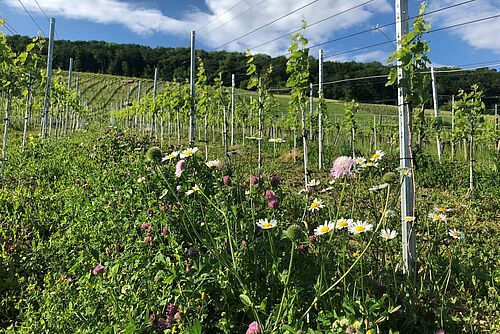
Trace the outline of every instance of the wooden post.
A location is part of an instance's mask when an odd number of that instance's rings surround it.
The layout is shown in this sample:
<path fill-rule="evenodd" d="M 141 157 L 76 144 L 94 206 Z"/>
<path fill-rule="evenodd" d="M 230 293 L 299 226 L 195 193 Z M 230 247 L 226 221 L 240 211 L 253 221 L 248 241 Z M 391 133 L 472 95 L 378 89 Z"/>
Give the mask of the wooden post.
<path fill-rule="evenodd" d="M 189 140 L 191 148 L 194 145 L 195 137 L 196 120 L 195 101 L 195 77 L 196 73 L 195 64 L 195 31 L 191 31 L 191 50 L 190 73 L 190 97 L 191 101 L 190 106 L 189 129 Z"/>
<path fill-rule="evenodd" d="M 440 117 L 438 101 L 437 94 L 437 87 L 434 69 L 434 67 L 431 67 L 432 90 L 433 96 L 433 104 L 435 120 L 438 122 L 440 121 Z M 436 134 L 437 151 L 438 157 L 438 161 L 441 162 L 442 154 L 442 149 L 439 136 L 439 133 Z"/>
<path fill-rule="evenodd" d="M 323 49 L 319 49 L 319 58 L 318 63 L 319 61 L 318 80 L 319 80 L 318 85 L 318 95 L 319 99 L 318 116 L 318 167 L 320 171 L 323 166 L 323 123 L 322 119 L 323 103 L 323 95 L 324 97 L 323 88 Z"/>
<path fill-rule="evenodd" d="M 50 94 L 52 74 L 53 54 L 54 42 L 55 20 L 54 18 L 50 18 L 50 26 L 49 41 L 47 62 L 46 77 L 46 83 L 44 101 L 43 107 L 42 130 L 42 138 L 45 139 L 47 135 L 48 127 L 48 120 L 50 104 Z"/>
<path fill-rule="evenodd" d="M 405 217 L 415 217 L 414 203 L 415 199 L 414 194 L 414 184 L 413 179 L 414 175 L 412 167 L 411 134 L 410 122 L 411 118 L 407 97 L 406 89 L 400 84 L 406 75 L 403 70 L 401 61 L 397 61 L 398 77 L 398 105 L 399 127 L 400 155 L 400 167 L 404 170 L 410 172 L 411 176 L 404 177 L 401 187 L 401 211 L 402 233 L 402 244 L 404 268 L 406 273 L 412 273 L 414 269 L 414 265 L 416 258 L 416 244 L 414 227 L 414 221 L 406 221 Z M 403 36 L 408 32 L 408 0 L 395 0 L 397 49 L 401 49 Z"/>
<path fill-rule="evenodd" d="M 234 146 L 234 123 L 235 103 L 235 76 L 233 73 L 231 77 L 232 82 L 231 91 L 231 146 Z"/>

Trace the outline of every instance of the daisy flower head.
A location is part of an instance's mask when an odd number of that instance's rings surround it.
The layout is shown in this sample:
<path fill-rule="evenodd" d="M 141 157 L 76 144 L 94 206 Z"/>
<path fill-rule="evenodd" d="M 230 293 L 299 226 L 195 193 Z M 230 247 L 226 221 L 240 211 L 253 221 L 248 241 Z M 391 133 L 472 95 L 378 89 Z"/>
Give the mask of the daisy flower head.
<path fill-rule="evenodd" d="M 362 167 L 366 167 L 366 158 L 362 157 L 356 157 L 355 160 L 356 162 L 356 166 Z"/>
<path fill-rule="evenodd" d="M 350 157 L 344 156 L 340 156 L 334 160 L 333 165 L 331 169 L 330 174 L 334 179 L 338 179 L 344 177 L 349 178 L 351 171 L 352 167 L 356 164 L 356 160 Z"/>
<path fill-rule="evenodd" d="M 320 184 L 320 180 L 313 179 L 311 180 L 307 183 L 306 187 L 314 187 L 319 185 Z"/>
<path fill-rule="evenodd" d="M 265 230 L 273 228 L 276 226 L 277 226 L 278 221 L 274 219 L 268 220 L 268 218 L 263 218 L 265 219 L 258 219 L 260 220 L 256 222 L 256 225 L 260 227 L 261 229 Z"/>
<path fill-rule="evenodd" d="M 414 222 L 416 218 L 417 217 L 411 216 L 405 216 L 403 219 L 404 222 Z"/>
<path fill-rule="evenodd" d="M 352 221 L 354 220 L 350 219 L 341 218 L 337 220 L 335 225 L 337 229 L 341 230 L 342 229 L 347 228 L 354 222 Z"/>
<path fill-rule="evenodd" d="M 313 212 L 318 210 L 324 207 L 323 201 L 319 199 L 315 198 L 308 209 L 308 210 Z"/>
<path fill-rule="evenodd" d="M 314 234 L 318 236 L 324 234 L 325 234 L 331 231 L 335 228 L 335 224 L 333 222 L 329 221 L 325 221 L 325 223 L 321 225 L 320 225 L 315 229 L 314 230 Z"/>
<path fill-rule="evenodd" d="M 365 167 L 376 167 L 378 166 L 378 162 L 371 161 L 367 161 L 369 162 L 366 162 Z"/>
<path fill-rule="evenodd" d="M 374 152 L 371 158 L 370 159 L 371 161 L 376 162 L 380 160 L 384 155 L 385 157 L 385 153 L 381 150 L 376 150 L 375 154 Z"/>
<path fill-rule="evenodd" d="M 183 150 L 180 154 L 180 158 L 186 158 L 191 156 L 195 154 L 198 150 L 197 146 L 192 148 L 189 148 L 185 150 Z"/>
<path fill-rule="evenodd" d="M 349 231 L 353 234 L 359 234 L 367 232 L 373 229 L 373 225 L 366 222 L 367 221 L 363 221 L 357 220 L 359 221 L 354 222 L 348 227 Z"/>
<path fill-rule="evenodd" d="M 174 151 L 170 153 L 169 154 L 162 158 L 162 162 L 169 161 L 176 158 L 179 154 L 179 152 L 178 151 Z"/>
<path fill-rule="evenodd" d="M 270 137 L 269 142 L 276 143 L 284 143 L 285 141 L 285 139 L 281 138 L 271 138 Z"/>
<path fill-rule="evenodd" d="M 385 240 L 386 241 L 394 239 L 397 235 L 397 232 L 394 230 L 386 229 L 382 229 L 380 233 L 381 238 Z"/>
<path fill-rule="evenodd" d="M 450 212 L 453 210 L 448 208 L 441 206 L 437 207 L 434 207 L 434 211 L 435 213 L 439 213 L 443 214 L 449 212 Z"/>
<path fill-rule="evenodd" d="M 205 163 L 208 168 L 215 168 L 219 170 L 223 169 L 224 165 L 224 163 L 218 160 L 210 160 Z"/>
<path fill-rule="evenodd" d="M 447 220 L 447 216 L 442 213 L 431 212 L 430 214 L 429 212 L 429 218 L 436 222 L 446 222 Z"/>
<path fill-rule="evenodd" d="M 411 169 L 410 168 L 402 167 L 398 167 L 397 169 L 402 177 L 411 177 L 412 175 Z"/>
<path fill-rule="evenodd" d="M 450 237 L 454 238 L 455 239 L 463 239 L 464 237 L 464 233 L 462 231 L 455 229 L 450 229 L 449 232 Z"/>
<path fill-rule="evenodd" d="M 200 190 L 199 186 L 195 184 L 192 188 L 185 193 L 186 195 L 190 195 L 196 192 L 200 191 Z"/>

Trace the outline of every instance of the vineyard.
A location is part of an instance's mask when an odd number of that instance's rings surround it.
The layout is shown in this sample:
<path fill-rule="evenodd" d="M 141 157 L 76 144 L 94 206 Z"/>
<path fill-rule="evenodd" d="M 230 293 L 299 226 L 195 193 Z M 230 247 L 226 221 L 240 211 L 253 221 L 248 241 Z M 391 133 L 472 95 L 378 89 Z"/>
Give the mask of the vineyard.
<path fill-rule="evenodd" d="M 286 71 L 286 88 L 269 86 L 272 69 L 259 67 L 251 51 L 246 52 L 246 89 L 240 88 L 233 74 L 231 83 L 224 82 L 222 73 L 206 73 L 203 57 L 196 57 L 193 32 L 189 81 L 166 81 L 158 78 L 158 69 L 150 79 L 72 71 L 73 59 L 68 59 L 69 71 L 52 69 L 53 39 L 34 38 L 23 52 L 14 52 L 0 32 L 0 111 L 5 115 L 0 180 L 0 333 L 366 333 L 494 333 L 500 331 L 500 136 L 497 104 L 484 104 L 485 95 L 479 84 L 457 91 L 446 106 L 438 106 L 434 69 L 429 67 L 425 3 L 389 59 L 397 64 L 383 80 L 399 89 L 397 106 L 325 99 L 323 85 L 340 85 L 368 77 L 323 82 L 323 52 L 319 50 L 319 82 L 310 82 L 310 52 L 306 25 L 291 35 Z M 207 77 L 216 75 L 213 86 Z"/>

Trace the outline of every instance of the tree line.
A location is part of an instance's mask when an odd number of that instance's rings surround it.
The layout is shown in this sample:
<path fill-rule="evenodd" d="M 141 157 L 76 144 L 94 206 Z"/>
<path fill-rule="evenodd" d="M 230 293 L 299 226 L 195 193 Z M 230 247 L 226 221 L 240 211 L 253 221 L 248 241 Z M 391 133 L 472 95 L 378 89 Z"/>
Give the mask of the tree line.
<path fill-rule="evenodd" d="M 160 79 L 168 81 L 186 81 L 189 76 L 190 49 L 181 47 L 151 47 L 133 44 L 119 44 L 100 41 L 75 41 L 57 40 L 55 44 L 55 56 L 53 65 L 55 69 L 67 70 L 69 66 L 69 58 L 74 58 L 74 71 L 146 78 L 153 78 L 154 68 L 158 66 Z M 462 72 L 438 73 L 437 80 L 441 106 L 448 107 L 451 95 L 457 93 L 459 89 L 469 87 L 476 82 L 485 91 L 485 102 L 490 106 L 498 102 L 500 93 L 500 75 L 496 70 L 481 68 L 472 71 Z M 373 103 L 396 104 L 396 92 L 394 87 L 385 87 L 386 78 L 375 78 L 366 80 L 352 81 L 326 85 L 324 89 L 325 98 L 343 100 L 356 100 L 362 102 Z M 202 60 L 207 74 L 207 84 L 213 84 L 221 71 L 224 85 L 229 86 L 231 82 L 231 74 L 235 73 L 236 87 L 246 88 L 248 81 L 246 74 L 246 58 L 244 53 L 221 51 L 209 52 L 199 49 L 195 55 Z M 324 61 L 324 83 L 360 77 L 384 75 L 389 72 L 390 67 L 377 62 L 367 63 Z M 273 88 L 285 88 L 287 78 L 286 71 L 287 58 L 283 56 L 272 57 L 264 54 L 256 54 L 254 64 L 260 69 L 272 66 L 272 71 L 268 85 Z M 15 35 L 8 37 L 8 43 L 15 52 L 22 50 L 31 42 L 31 37 Z M 318 60 L 311 57 L 310 81 L 314 83 L 318 83 Z"/>

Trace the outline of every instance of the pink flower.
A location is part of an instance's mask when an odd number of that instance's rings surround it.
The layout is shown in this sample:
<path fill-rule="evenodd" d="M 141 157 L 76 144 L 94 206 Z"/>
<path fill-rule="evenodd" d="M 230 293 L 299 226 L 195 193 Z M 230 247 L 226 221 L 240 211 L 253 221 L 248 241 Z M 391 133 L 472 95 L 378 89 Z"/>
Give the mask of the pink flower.
<path fill-rule="evenodd" d="M 231 177 L 228 175 L 224 175 L 222 181 L 223 179 L 223 184 L 227 186 L 230 186 L 231 184 Z"/>
<path fill-rule="evenodd" d="M 344 156 L 340 156 L 342 157 L 339 157 L 334 160 L 332 168 L 329 175 L 336 179 L 343 177 L 349 178 L 351 172 L 352 166 L 356 164 L 356 160 L 350 157 Z"/>
<path fill-rule="evenodd" d="M 141 224 L 141 229 L 145 230 L 150 233 L 153 232 L 153 228 L 147 223 L 146 222 Z"/>
<path fill-rule="evenodd" d="M 185 160 L 179 160 L 176 165 L 175 175 L 176 177 L 180 177 L 184 169 L 185 165 Z"/>
<path fill-rule="evenodd" d="M 106 268 L 106 267 L 100 264 L 99 264 L 92 270 L 92 274 L 94 275 L 98 275 L 104 272 Z"/>
<path fill-rule="evenodd" d="M 165 236 L 169 233 L 169 231 L 167 227 L 163 227 L 161 231 L 162 235 Z"/>
<path fill-rule="evenodd" d="M 259 325 L 256 321 L 253 321 L 248 327 L 246 334 L 260 334 L 261 332 Z"/>
<path fill-rule="evenodd" d="M 272 198 L 272 199 L 268 201 L 268 204 L 270 208 L 275 209 L 277 208 L 279 203 L 278 202 L 276 198 Z"/>
<path fill-rule="evenodd" d="M 266 190 L 265 195 L 266 196 L 264 196 L 266 200 L 270 200 L 275 199 L 276 195 L 274 191 L 270 190 Z"/>
<path fill-rule="evenodd" d="M 259 179 L 258 177 L 253 175 L 253 176 L 250 177 L 250 183 L 253 184 L 257 184 L 259 183 Z"/>

